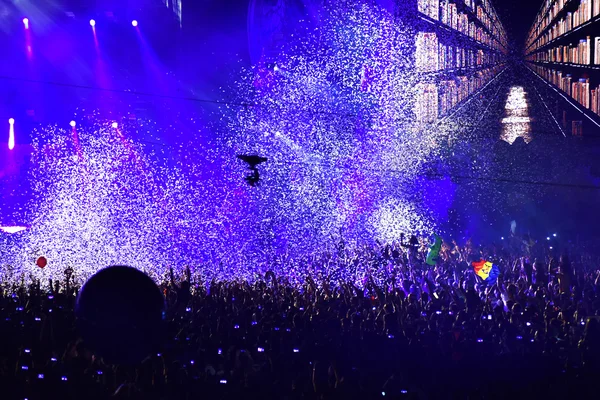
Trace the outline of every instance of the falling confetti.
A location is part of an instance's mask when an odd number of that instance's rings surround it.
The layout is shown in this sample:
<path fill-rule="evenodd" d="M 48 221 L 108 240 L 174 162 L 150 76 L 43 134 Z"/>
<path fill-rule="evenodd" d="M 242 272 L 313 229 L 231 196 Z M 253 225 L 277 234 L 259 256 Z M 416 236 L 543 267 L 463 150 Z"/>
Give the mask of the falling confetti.
<path fill-rule="evenodd" d="M 160 281 L 171 266 L 180 271 L 188 264 L 203 278 L 249 278 L 274 266 L 293 277 L 302 273 L 307 255 L 331 251 L 334 244 L 343 239 L 347 246 L 399 241 L 401 234 L 430 234 L 436 228 L 430 212 L 423 207 L 420 177 L 425 164 L 440 157 L 448 131 L 422 128 L 412 123 L 416 76 L 413 57 L 414 31 L 394 20 L 392 13 L 371 4 L 350 8 L 324 7 L 318 26 L 307 22 L 293 41 L 238 75 L 232 89 L 238 98 L 219 109 L 220 119 L 211 125 L 213 138 L 203 143 L 179 145 L 169 153 L 166 148 L 139 140 L 139 131 L 145 131 L 145 137 L 171 137 L 176 128 L 147 120 L 115 123 L 95 113 L 82 112 L 86 117 L 71 130 L 47 125 L 34 132 L 35 150 L 31 173 L 35 202 L 29 207 L 33 224 L 17 246 L 3 245 L 6 262 L 15 267 L 11 274 L 5 273 L 6 281 L 15 282 L 25 275 L 39 279 L 62 278 L 64 269 L 71 266 L 79 283 L 109 264 L 132 265 Z M 269 160 L 258 167 L 260 178 L 257 188 L 245 184 L 246 166 L 235 156 L 254 153 Z M 49 261 L 45 269 L 33 268 L 39 256 Z M 365 266 L 346 272 L 355 277 L 365 276 Z"/>

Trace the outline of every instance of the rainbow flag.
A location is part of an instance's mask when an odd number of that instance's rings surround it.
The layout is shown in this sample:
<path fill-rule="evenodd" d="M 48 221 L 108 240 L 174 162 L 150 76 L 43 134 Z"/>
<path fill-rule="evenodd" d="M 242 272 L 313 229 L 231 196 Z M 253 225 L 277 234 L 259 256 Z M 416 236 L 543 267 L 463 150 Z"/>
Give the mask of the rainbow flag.
<path fill-rule="evenodd" d="M 483 280 L 489 283 L 495 282 L 498 277 L 500 273 L 499 267 L 495 265 L 489 261 L 482 260 L 477 262 L 473 262 L 472 265 L 476 274 Z"/>

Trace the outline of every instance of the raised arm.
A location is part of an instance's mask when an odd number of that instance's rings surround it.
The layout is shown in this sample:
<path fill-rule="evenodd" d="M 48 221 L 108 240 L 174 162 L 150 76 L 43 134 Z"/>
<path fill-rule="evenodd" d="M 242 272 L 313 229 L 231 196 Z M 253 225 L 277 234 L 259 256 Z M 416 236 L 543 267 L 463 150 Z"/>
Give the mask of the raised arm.
<path fill-rule="evenodd" d="M 170 281 L 172 286 L 177 286 L 175 285 L 174 272 L 172 266 L 171 268 L 170 266 L 169 271 Z"/>

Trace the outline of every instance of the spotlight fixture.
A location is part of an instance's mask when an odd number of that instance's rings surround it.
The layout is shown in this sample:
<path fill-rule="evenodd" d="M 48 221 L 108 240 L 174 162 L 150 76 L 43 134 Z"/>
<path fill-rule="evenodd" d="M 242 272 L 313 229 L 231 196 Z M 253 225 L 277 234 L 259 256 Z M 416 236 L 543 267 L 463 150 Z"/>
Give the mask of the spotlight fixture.
<path fill-rule="evenodd" d="M 15 121 L 13 118 L 10 118 L 8 121 L 10 125 L 14 125 Z"/>
<path fill-rule="evenodd" d="M 27 18 L 23 18 L 22 22 L 23 22 L 25 29 L 29 29 L 29 19 Z"/>
<path fill-rule="evenodd" d="M 71 121 L 70 124 L 71 127 L 75 127 L 76 125 L 76 121 Z"/>
<path fill-rule="evenodd" d="M 93 19 L 91 19 L 90 22 L 89 22 L 92 27 L 95 27 L 96 23 L 97 22 Z"/>
<path fill-rule="evenodd" d="M 138 21 L 137 20 L 133 20 L 132 22 L 132 26 L 135 27 L 139 26 L 138 25 Z"/>
<path fill-rule="evenodd" d="M 237 158 L 247 163 L 250 170 L 252 173 L 244 178 L 250 186 L 255 187 L 258 183 L 260 179 L 260 175 L 257 166 L 269 160 L 268 159 L 257 155 L 237 155 Z"/>
<path fill-rule="evenodd" d="M 118 124 L 117 122 L 113 122 L 111 125 L 112 127 L 116 129 L 117 127 L 118 129 Z"/>

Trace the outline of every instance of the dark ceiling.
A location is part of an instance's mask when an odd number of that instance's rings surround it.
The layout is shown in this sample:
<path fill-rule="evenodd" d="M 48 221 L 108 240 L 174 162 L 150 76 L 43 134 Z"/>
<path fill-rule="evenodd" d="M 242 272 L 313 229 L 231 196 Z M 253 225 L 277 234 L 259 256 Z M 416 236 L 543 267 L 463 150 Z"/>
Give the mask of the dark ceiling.
<path fill-rule="evenodd" d="M 543 0 L 493 0 L 493 3 L 505 27 L 515 50 L 519 52 L 522 48 L 528 32 L 532 24 L 534 19 L 543 3 Z"/>

